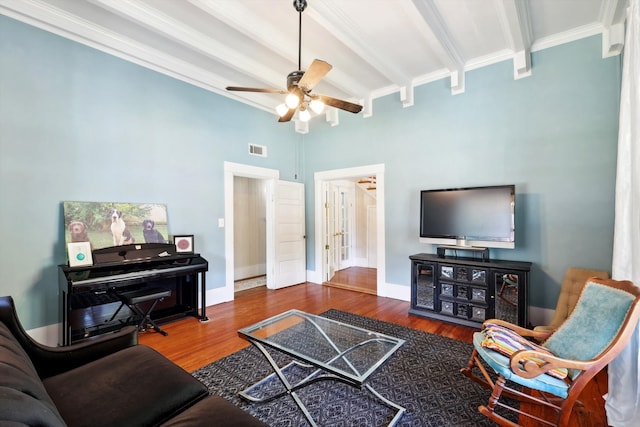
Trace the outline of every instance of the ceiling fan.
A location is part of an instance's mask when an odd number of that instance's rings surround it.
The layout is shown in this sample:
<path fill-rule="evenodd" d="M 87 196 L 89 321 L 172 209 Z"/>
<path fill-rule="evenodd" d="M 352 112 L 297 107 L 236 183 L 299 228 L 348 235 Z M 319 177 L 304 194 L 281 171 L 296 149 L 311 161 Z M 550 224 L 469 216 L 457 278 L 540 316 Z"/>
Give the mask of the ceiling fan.
<path fill-rule="evenodd" d="M 225 89 L 229 91 L 254 92 L 286 94 L 285 103 L 277 106 L 276 110 L 280 117 L 278 122 L 289 122 L 299 109 L 299 119 L 307 122 L 310 118 L 309 108 L 318 114 L 323 111 L 325 105 L 327 105 L 353 113 L 358 113 L 364 108 L 360 105 L 324 95 L 310 93 L 316 85 L 333 67 L 326 62 L 316 58 L 305 72 L 301 70 L 301 43 L 302 13 L 307 5 L 307 0 L 293 0 L 294 7 L 299 14 L 299 29 L 298 70 L 291 72 L 287 77 L 287 90 L 277 89 L 243 87 L 229 86 Z"/>

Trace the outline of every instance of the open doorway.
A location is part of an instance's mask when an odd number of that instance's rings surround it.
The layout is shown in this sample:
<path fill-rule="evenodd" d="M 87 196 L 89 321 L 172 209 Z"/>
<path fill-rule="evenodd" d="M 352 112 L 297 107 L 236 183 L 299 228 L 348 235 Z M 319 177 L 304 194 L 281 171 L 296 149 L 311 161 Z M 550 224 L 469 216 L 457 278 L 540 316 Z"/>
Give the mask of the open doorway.
<path fill-rule="evenodd" d="M 236 217 L 235 212 L 235 185 L 237 176 L 257 180 L 262 182 L 266 185 L 267 197 L 271 194 L 275 183 L 279 178 L 279 171 L 275 170 L 240 164 L 229 162 L 224 162 L 224 181 L 225 215 L 223 225 L 225 229 L 225 286 L 215 296 L 217 301 L 230 301 L 234 299 L 235 288 L 234 281 L 236 273 L 235 268 L 235 228 Z M 274 251 L 269 242 L 269 238 L 267 235 L 266 240 L 266 258 L 267 272 L 269 269 L 269 264 L 274 261 L 269 259 L 274 257 Z M 273 215 L 269 215 L 269 205 L 265 209 L 267 213 L 265 224 L 268 235 L 270 227 L 273 228 Z"/>
<path fill-rule="evenodd" d="M 234 177 L 244 177 L 261 180 L 266 184 L 266 262 L 267 280 L 267 289 L 277 289 L 306 281 L 304 187 L 302 183 L 279 180 L 279 171 L 254 166 L 224 162 L 224 185 L 225 217 L 219 220 L 219 227 L 225 227 L 225 286 L 214 290 L 211 300 L 223 302 L 234 300 L 235 252 L 235 242 L 234 235 L 236 216 L 234 212 Z"/>
<path fill-rule="evenodd" d="M 316 239 L 315 243 L 317 272 L 321 283 L 329 285 L 381 295 L 385 295 L 384 212 L 384 164 L 315 173 L 316 215 Z"/>
<path fill-rule="evenodd" d="M 329 286 L 352 290 L 377 295 L 377 274 L 376 225 L 375 221 L 376 203 L 376 175 L 339 180 L 334 180 L 326 182 L 326 240 L 328 244 L 327 253 L 327 277 L 323 283 Z"/>
<path fill-rule="evenodd" d="M 267 184 L 266 180 L 239 176 L 234 176 L 233 190 L 234 194 L 234 266 L 234 292 L 246 290 L 266 285 L 267 281 L 266 256 L 266 207 Z"/>

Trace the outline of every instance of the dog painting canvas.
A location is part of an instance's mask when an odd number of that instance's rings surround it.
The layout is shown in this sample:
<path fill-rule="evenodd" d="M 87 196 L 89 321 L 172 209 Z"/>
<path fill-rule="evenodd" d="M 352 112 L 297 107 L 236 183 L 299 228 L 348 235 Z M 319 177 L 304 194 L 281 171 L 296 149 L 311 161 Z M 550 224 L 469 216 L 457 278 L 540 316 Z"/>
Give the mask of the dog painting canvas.
<path fill-rule="evenodd" d="M 167 209 L 165 204 L 143 203 L 89 202 L 67 201 L 63 203 L 65 232 L 66 243 L 75 242 L 90 242 L 92 250 L 135 243 L 169 243 L 165 236 L 168 236 Z"/>

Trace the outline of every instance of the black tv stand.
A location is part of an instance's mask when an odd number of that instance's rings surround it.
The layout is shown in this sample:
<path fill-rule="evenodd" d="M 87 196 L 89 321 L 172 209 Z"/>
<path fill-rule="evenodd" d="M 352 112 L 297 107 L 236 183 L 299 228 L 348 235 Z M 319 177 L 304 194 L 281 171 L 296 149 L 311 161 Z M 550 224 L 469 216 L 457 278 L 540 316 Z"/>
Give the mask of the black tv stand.
<path fill-rule="evenodd" d="M 495 259 L 490 261 L 477 258 L 453 257 L 440 257 L 435 254 L 417 254 L 409 257 L 411 261 L 411 305 L 409 313 L 414 315 L 468 326 L 480 329 L 485 320 L 495 318 L 525 327 L 529 327 L 528 314 L 528 287 L 531 262 L 501 260 Z"/>
<path fill-rule="evenodd" d="M 453 255 L 456 259 L 458 256 L 458 252 L 461 251 L 473 252 L 474 256 L 479 253 L 481 261 L 489 261 L 489 248 L 483 247 L 465 246 L 446 245 L 442 246 L 437 246 L 437 256 L 441 258 L 445 258 L 447 250 L 453 251 Z"/>

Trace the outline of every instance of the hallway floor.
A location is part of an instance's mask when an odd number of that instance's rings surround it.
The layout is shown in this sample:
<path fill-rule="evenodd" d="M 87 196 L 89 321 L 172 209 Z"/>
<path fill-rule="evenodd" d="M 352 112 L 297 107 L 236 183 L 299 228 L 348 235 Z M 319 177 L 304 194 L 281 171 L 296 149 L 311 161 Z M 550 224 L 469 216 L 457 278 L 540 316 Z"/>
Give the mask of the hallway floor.
<path fill-rule="evenodd" d="M 266 275 L 261 275 L 263 276 L 258 276 L 240 280 L 234 281 L 234 291 L 236 292 L 244 290 L 250 289 L 261 286 L 266 286 Z"/>
<path fill-rule="evenodd" d="M 323 283 L 324 285 L 343 289 L 352 290 L 369 294 L 376 295 L 377 293 L 377 268 L 354 267 L 350 267 L 345 269 L 337 271 L 331 281 Z"/>

